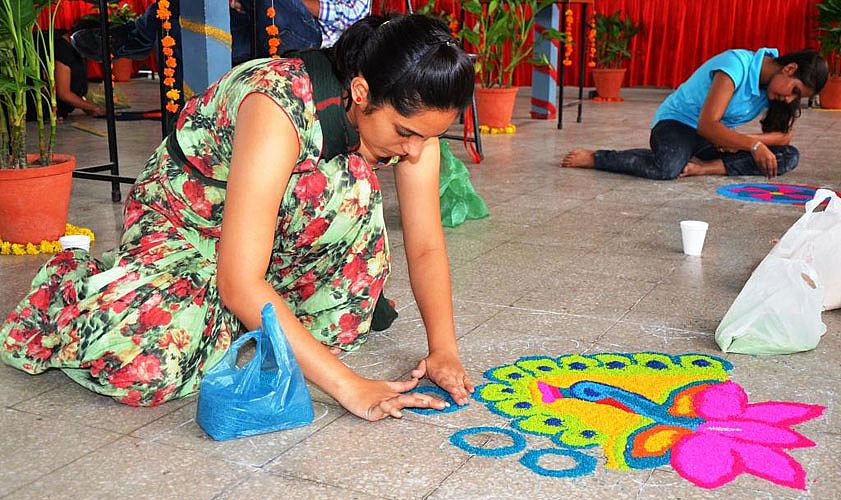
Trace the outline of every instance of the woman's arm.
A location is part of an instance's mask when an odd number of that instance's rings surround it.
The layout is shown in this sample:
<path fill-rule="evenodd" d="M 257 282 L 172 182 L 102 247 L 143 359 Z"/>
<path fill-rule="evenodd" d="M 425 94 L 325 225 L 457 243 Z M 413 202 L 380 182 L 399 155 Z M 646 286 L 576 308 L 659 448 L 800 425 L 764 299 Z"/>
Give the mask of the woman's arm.
<path fill-rule="evenodd" d="M 440 220 L 439 181 L 440 150 L 437 137 L 426 141 L 421 153 L 415 161 L 407 159 L 395 166 L 395 174 L 410 281 L 427 333 L 430 354 L 421 362 L 411 376 L 420 377 L 425 375 L 448 392 L 458 404 L 466 404 L 474 388 L 459 359 L 456 345 L 449 266 L 444 235 Z"/>
<path fill-rule="evenodd" d="M 219 248 L 217 283 L 223 304 L 251 330 L 260 327 L 260 310 L 268 301 L 274 305 L 281 326 L 291 345 L 305 376 L 356 415 L 373 421 L 389 415 L 399 417 L 401 407 L 413 406 L 443 408 L 443 402 L 422 394 L 404 395 L 399 394 L 414 387 L 418 381 L 392 382 L 367 380 L 355 374 L 308 332 L 265 278 L 271 255 L 280 204 L 299 154 L 298 138 L 290 119 L 269 97 L 256 93 L 244 99 L 238 112 Z"/>
<path fill-rule="evenodd" d="M 71 68 L 63 63 L 56 61 L 55 66 L 56 94 L 57 99 L 62 101 L 95 116 L 104 116 L 105 112 L 104 108 L 86 100 L 72 92 L 70 85 L 71 81 Z"/>
<path fill-rule="evenodd" d="M 720 71 L 715 73 L 709 93 L 700 114 L 698 121 L 698 133 L 713 144 L 727 150 L 737 151 L 742 150 L 751 152 L 756 163 L 766 174 L 770 178 L 776 176 L 777 166 L 776 157 L 762 140 L 735 131 L 722 124 L 721 120 L 735 92 L 735 85 L 728 75 Z"/>

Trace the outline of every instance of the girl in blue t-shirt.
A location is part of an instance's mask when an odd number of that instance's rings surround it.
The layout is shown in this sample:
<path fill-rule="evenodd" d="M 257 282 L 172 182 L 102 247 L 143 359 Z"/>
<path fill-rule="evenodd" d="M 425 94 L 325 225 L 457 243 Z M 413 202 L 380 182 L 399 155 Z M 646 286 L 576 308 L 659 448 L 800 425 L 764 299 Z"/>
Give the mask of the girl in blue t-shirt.
<path fill-rule="evenodd" d="M 572 150 L 562 160 L 562 167 L 591 168 L 660 180 L 697 175 L 763 175 L 771 179 L 795 168 L 799 158 L 799 150 L 790 145 L 793 124 L 800 113 L 800 99 L 820 92 L 827 80 L 828 68 L 826 61 L 814 51 L 802 51 L 779 56 L 776 49 L 763 48 L 755 52 L 744 50 L 729 50 L 711 58 L 661 104 L 655 115 L 650 136 L 650 149 L 614 150 Z M 761 134 L 746 134 L 735 131 L 734 127 L 750 122 L 766 109 Z"/>

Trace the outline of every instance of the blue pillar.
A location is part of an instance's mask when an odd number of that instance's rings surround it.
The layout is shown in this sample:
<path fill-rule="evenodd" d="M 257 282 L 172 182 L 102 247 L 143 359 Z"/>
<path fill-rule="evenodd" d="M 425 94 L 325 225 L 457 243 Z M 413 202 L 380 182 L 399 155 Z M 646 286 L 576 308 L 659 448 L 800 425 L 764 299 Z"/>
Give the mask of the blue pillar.
<path fill-rule="evenodd" d="M 539 60 L 544 54 L 551 65 L 547 67 L 534 67 L 532 77 L 531 117 L 537 119 L 553 119 L 557 112 L 556 107 L 558 88 L 558 66 L 561 62 L 559 42 L 537 37 L 537 33 L 548 28 L 560 29 L 561 12 L 558 3 L 538 13 L 536 20 L 535 36 L 538 41 L 535 45 L 534 58 Z"/>
<path fill-rule="evenodd" d="M 228 1 L 210 0 L 191 0 L 180 2 L 181 43 L 184 75 L 184 92 L 187 97 L 193 94 L 202 92 L 211 84 L 231 68 L 231 52 L 232 40 L 230 30 L 230 20 L 229 5 Z"/>

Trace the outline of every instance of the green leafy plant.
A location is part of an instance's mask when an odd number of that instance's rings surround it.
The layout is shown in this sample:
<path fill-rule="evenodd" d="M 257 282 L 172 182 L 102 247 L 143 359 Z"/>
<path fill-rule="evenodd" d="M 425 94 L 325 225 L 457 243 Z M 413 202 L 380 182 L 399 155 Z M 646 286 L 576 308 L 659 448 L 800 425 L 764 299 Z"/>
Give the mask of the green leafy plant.
<path fill-rule="evenodd" d="M 55 65 L 54 38 L 54 24 L 56 9 L 61 0 L 0 0 L 0 168 L 27 168 L 28 164 L 26 155 L 27 143 L 26 119 L 27 115 L 28 97 L 34 102 L 39 135 L 39 164 L 51 165 L 57 122 L 57 104 L 54 75 Z M 38 24 L 38 17 L 41 11 L 50 6 L 49 24 L 46 29 Z M 44 102 L 48 103 L 48 134 L 44 114 Z"/>
<path fill-rule="evenodd" d="M 598 68 L 613 69 L 620 69 L 631 56 L 628 48 L 630 40 L 640 32 L 641 26 L 627 18 L 623 18 L 620 10 L 608 15 L 598 13 L 594 15 L 596 38 L 596 64 Z"/>
<path fill-rule="evenodd" d="M 474 47 L 477 55 L 476 71 L 483 86 L 508 88 L 512 86 L 514 71 L 521 62 L 528 61 L 534 64 L 549 65 L 547 59 L 529 61 L 534 52 L 534 41 L 529 39 L 534 30 L 536 14 L 553 4 L 554 0 L 468 0 L 461 5 L 465 11 L 477 17 L 472 26 L 464 25 L 459 33 L 459 37 Z M 535 34 L 535 39 L 539 36 L 549 40 L 560 40 L 564 37 L 563 33 L 553 29 L 546 29 L 539 35 Z M 505 47 L 509 46 L 509 57 L 505 57 Z"/>
<path fill-rule="evenodd" d="M 138 15 L 133 9 L 131 5 L 125 2 L 121 3 L 116 1 L 107 2 L 108 17 L 109 23 L 112 27 L 122 25 L 129 21 L 136 19 Z M 99 22 L 99 9 L 95 9 L 90 13 L 80 18 L 82 20 Z"/>
<path fill-rule="evenodd" d="M 822 0 L 817 6 L 819 13 L 817 19 L 817 30 L 818 34 L 817 38 L 820 44 L 820 50 L 829 65 L 830 75 L 838 77 L 841 77 L 841 0 Z"/>

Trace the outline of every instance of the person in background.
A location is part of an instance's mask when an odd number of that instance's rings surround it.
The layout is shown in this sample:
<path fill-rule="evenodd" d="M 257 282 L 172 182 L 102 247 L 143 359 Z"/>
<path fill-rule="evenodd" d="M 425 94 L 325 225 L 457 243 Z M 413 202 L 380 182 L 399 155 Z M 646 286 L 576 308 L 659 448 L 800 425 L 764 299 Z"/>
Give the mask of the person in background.
<path fill-rule="evenodd" d="M 264 28 L 272 24 L 266 12 L 269 7 L 275 7 L 274 23 L 278 27 L 281 44 L 281 52 L 332 46 L 344 30 L 370 13 L 371 0 L 341 0 L 337 1 L 315 0 L 256 0 L 256 16 L 252 9 L 252 0 L 229 0 L 232 43 L 232 64 L 237 65 L 252 58 L 252 42 L 255 32 L 252 20 L 257 19 L 255 57 L 268 57 L 268 36 Z M 153 3 L 136 19 L 111 29 L 111 47 L 114 57 L 124 57 L 139 60 L 146 59 L 154 48 L 160 28 L 160 20 L 156 17 L 157 3 Z M 74 32 L 72 38 L 73 45 L 89 59 L 100 62 L 102 58 L 102 34 L 98 27 Z M 176 32 L 179 28 L 175 22 L 173 27 Z"/>
<path fill-rule="evenodd" d="M 59 118 L 64 119 L 77 108 L 89 115 L 98 117 L 104 116 L 106 112 L 105 108 L 85 99 L 88 89 L 87 63 L 85 59 L 70 43 L 70 31 L 56 30 L 54 38 L 55 64 L 54 74 L 56 87 L 57 113 Z M 32 106 L 28 106 L 27 119 L 34 120 L 36 115 L 33 101 Z M 84 21 L 76 24 L 73 29 L 82 29 L 87 25 Z M 44 101 L 43 106 L 49 106 L 49 102 Z"/>
<path fill-rule="evenodd" d="M 561 166 L 572 168 L 591 168 L 659 180 L 669 180 L 681 177 L 703 175 L 762 175 L 770 179 L 794 169 L 799 162 L 799 151 L 791 144 L 793 123 L 800 116 L 800 98 L 814 96 L 821 91 L 828 78 L 827 62 L 816 52 L 807 50 L 779 56 L 777 49 L 763 48 L 756 51 L 728 50 L 708 60 L 685 82 L 662 103 L 655 114 L 650 134 L 650 149 L 614 150 L 573 150 L 564 157 Z M 732 130 L 753 120 L 765 110 L 765 116 L 761 121 L 762 133 L 750 134 Z"/>

